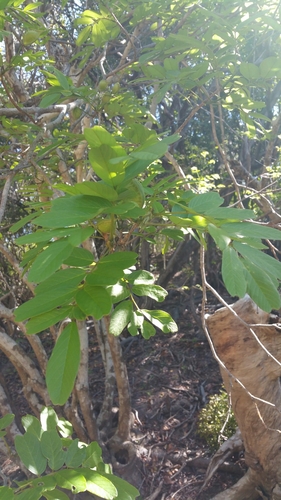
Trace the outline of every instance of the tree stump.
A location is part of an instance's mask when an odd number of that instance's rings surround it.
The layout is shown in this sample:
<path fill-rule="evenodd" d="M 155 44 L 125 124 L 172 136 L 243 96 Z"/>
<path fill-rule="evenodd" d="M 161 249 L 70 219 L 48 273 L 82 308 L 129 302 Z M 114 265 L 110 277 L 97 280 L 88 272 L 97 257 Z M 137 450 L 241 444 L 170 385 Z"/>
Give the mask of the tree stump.
<path fill-rule="evenodd" d="M 281 375 L 281 330 L 277 324 L 270 324 L 270 314 L 260 310 L 250 298 L 246 296 L 231 306 L 234 312 L 225 307 L 205 319 L 216 353 L 226 368 L 220 367 L 224 385 L 230 396 L 233 410 L 241 433 L 245 449 L 245 461 L 249 468 L 245 476 L 232 487 L 216 496 L 213 500 L 253 500 L 260 499 L 281 500 L 281 388 L 279 378 Z"/>

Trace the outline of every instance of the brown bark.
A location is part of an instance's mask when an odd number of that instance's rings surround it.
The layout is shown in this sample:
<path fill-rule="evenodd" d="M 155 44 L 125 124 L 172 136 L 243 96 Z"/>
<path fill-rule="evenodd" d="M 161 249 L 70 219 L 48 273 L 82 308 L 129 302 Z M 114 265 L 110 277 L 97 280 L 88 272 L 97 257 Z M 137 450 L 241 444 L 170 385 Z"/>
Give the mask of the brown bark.
<path fill-rule="evenodd" d="M 212 316 L 208 317 L 206 322 L 216 352 L 222 363 L 220 366 L 224 384 L 230 396 L 234 413 L 241 433 L 245 449 L 245 459 L 249 469 L 247 473 L 236 485 L 225 492 L 216 496 L 215 500 L 253 500 L 259 498 L 260 494 L 269 499 L 277 499 L 281 480 L 281 388 L 279 380 L 281 373 L 281 332 L 277 325 L 269 325 L 270 315 L 257 307 L 247 295 L 229 308 L 225 307 L 215 312 Z"/>
<path fill-rule="evenodd" d="M 95 328 L 96 333 L 102 357 L 105 373 L 104 390 L 104 394 L 102 407 L 98 416 L 97 421 L 99 428 L 105 435 L 106 440 L 112 427 L 112 412 L 114 397 L 114 393 L 116 385 L 116 379 L 114 369 L 113 361 L 109 344 L 108 338 L 108 334 L 105 321 L 103 318 L 100 322 L 94 320 Z"/>
<path fill-rule="evenodd" d="M 116 378 L 117 388 L 118 391 L 119 407 L 118 428 L 115 435 L 117 441 L 124 442 L 130 439 L 130 426 L 131 410 L 130 395 L 129 384 L 126 365 L 123 360 L 121 346 L 118 338 L 108 333 L 108 340 L 113 361 Z M 109 330 L 109 317 L 104 317 L 107 327 L 108 332 Z"/>

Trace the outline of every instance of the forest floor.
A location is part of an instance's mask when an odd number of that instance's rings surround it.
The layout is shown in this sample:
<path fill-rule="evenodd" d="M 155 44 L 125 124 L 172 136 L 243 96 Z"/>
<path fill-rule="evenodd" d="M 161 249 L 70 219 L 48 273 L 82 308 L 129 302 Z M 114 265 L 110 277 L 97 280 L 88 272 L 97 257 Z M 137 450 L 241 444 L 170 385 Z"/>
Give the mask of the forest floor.
<path fill-rule="evenodd" d="M 224 471 L 219 470 L 201 493 L 200 490 L 204 482 L 206 471 L 213 453 L 197 433 L 198 416 L 202 408 L 208 403 L 210 396 L 219 393 L 222 387 L 222 381 L 218 365 L 211 352 L 207 339 L 195 320 L 194 308 L 192 313 L 181 292 L 172 294 L 173 298 L 160 306 L 172 314 L 178 310 L 181 301 L 185 302 L 185 306 L 177 319 L 178 333 L 167 335 L 159 333 L 149 340 L 138 338 L 124 343 L 124 354 L 127 364 L 131 387 L 132 403 L 135 419 L 132 431 L 133 441 L 138 445 L 141 462 L 140 473 L 143 479 L 140 490 L 144 499 L 155 500 L 209 500 L 215 495 L 235 483 L 244 473 L 244 460 L 240 457 L 232 457 Z M 201 310 L 197 310 L 198 320 Z M 216 308 L 211 306 L 210 313 Z"/>
<path fill-rule="evenodd" d="M 196 304 L 190 301 L 188 292 L 174 285 L 164 303 L 159 306 L 171 313 L 180 328 L 176 334 L 166 334 L 158 333 L 149 340 L 137 337 L 122 337 L 121 343 L 130 381 L 134 422 L 132 428 L 132 439 L 138 450 L 138 468 L 132 476 L 136 476 L 141 497 L 146 500 L 209 500 L 216 494 L 233 484 L 243 475 L 243 459 L 236 457 L 230 458 L 229 469 L 219 470 L 205 489 L 200 492 L 208 465 L 212 454 L 207 445 L 199 436 L 197 432 L 198 415 L 211 396 L 220 392 L 222 382 L 217 362 L 213 357 L 207 340 L 200 326 L 200 293 Z M 103 366 L 95 336 L 90 335 L 90 365 L 93 369 L 90 374 L 91 389 L 96 407 L 103 399 Z M 2 364 L 1 371 L 18 416 L 30 412 L 23 397 L 20 382 L 16 380 L 12 367 Z M 16 472 L 13 467 L 4 464 L 4 472 L 16 477 Z M 236 463 L 237 474 L 233 473 L 232 463 Z M 210 313 L 216 309 L 216 304 L 210 306 Z M 116 409 L 119 402 L 116 397 Z M 4 357 L 0 355 L 1 364 Z"/>

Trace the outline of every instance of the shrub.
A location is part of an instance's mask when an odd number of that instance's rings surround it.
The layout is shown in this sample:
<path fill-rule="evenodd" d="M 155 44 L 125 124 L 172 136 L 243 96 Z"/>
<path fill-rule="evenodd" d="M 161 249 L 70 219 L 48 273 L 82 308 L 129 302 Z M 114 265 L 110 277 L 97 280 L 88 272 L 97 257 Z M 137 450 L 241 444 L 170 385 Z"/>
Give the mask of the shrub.
<path fill-rule="evenodd" d="M 222 389 L 219 394 L 216 394 L 211 397 L 208 403 L 201 411 L 199 415 L 198 422 L 197 431 L 200 437 L 204 439 L 212 450 L 217 450 L 222 441 L 230 437 L 235 433 L 237 425 L 233 412 L 230 406 L 227 393 Z"/>

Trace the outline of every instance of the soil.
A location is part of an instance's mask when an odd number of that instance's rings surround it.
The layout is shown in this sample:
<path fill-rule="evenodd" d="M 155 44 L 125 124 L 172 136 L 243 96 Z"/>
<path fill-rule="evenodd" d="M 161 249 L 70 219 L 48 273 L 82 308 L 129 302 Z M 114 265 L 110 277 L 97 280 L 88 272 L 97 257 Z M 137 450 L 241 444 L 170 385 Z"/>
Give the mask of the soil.
<path fill-rule="evenodd" d="M 207 487 L 200 493 L 211 454 L 207 444 L 197 435 L 197 420 L 199 412 L 206 404 L 211 396 L 220 391 L 222 382 L 217 363 L 214 359 L 207 341 L 200 327 L 200 294 L 191 300 L 190 294 L 179 287 L 174 286 L 161 308 L 167 310 L 177 322 L 179 329 L 177 334 L 168 334 L 158 333 L 149 340 L 137 337 L 123 336 L 120 340 L 127 365 L 130 382 L 134 420 L 132 428 L 132 441 L 136 444 L 138 451 L 138 466 L 131 478 L 136 483 L 141 493 L 141 498 L 148 500 L 209 500 L 216 494 L 233 484 L 243 475 L 243 459 L 233 456 L 230 463 L 216 473 Z M 101 404 L 103 395 L 103 367 L 95 337 L 91 334 L 90 339 L 90 378 L 94 404 L 96 408 Z M 22 395 L 21 385 L 11 366 L 6 364 L 1 370 L 14 407 L 19 417 L 30 412 Z M 14 466 L 7 460 L 2 465 L 2 473 L 17 479 L 22 478 Z M 214 304 L 209 307 L 211 312 L 218 306 Z M 116 398 L 116 410 L 119 402 Z"/>

